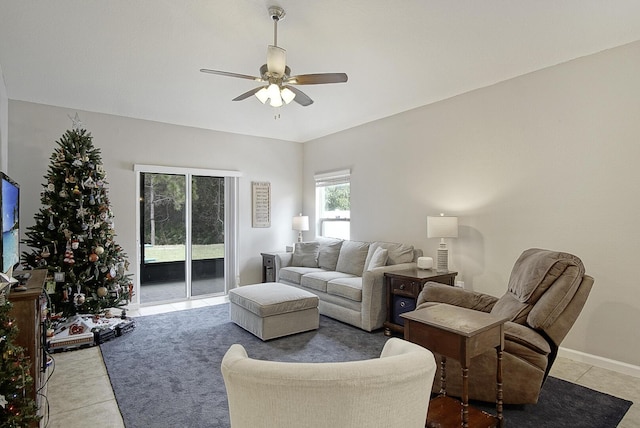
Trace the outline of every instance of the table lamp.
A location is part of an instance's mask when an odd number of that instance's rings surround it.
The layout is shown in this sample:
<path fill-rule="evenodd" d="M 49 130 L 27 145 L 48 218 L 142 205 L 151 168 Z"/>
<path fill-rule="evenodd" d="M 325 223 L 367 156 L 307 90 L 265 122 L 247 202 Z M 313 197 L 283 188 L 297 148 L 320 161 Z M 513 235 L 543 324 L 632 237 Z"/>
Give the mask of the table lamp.
<path fill-rule="evenodd" d="M 309 216 L 303 216 L 301 212 L 298 216 L 293 217 L 292 225 L 292 229 L 298 231 L 298 242 L 303 242 L 302 231 L 309 231 Z"/>
<path fill-rule="evenodd" d="M 427 238 L 439 238 L 441 239 L 437 253 L 437 272 L 448 272 L 448 250 L 446 245 L 445 238 L 458 238 L 458 217 L 445 216 L 442 214 L 439 216 L 428 216 L 427 221 Z"/>

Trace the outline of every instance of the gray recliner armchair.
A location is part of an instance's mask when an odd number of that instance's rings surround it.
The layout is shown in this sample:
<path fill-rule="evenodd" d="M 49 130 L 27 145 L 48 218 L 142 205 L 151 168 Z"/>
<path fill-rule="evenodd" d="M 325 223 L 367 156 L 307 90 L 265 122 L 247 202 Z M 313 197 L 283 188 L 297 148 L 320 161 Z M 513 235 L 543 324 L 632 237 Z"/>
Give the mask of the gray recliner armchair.
<path fill-rule="evenodd" d="M 538 249 L 530 249 L 523 252 L 514 265 L 509 281 L 507 292 L 500 298 L 477 292 L 435 283 L 427 283 L 417 300 L 417 309 L 437 304 L 448 304 L 491 313 L 509 319 L 505 326 L 505 345 L 503 355 L 503 391 L 504 403 L 513 404 L 537 403 L 540 390 L 556 357 L 560 344 L 567 334 L 583 308 L 594 281 L 592 277 L 586 275 L 582 261 L 577 257 L 567 253 Z M 495 401 L 496 393 L 495 386 L 496 352 L 490 351 L 473 359 L 469 368 L 469 398 L 488 402 Z M 461 391 L 460 364 L 452 359 L 447 359 L 447 394 L 460 397 Z M 434 382 L 433 392 L 439 391 L 439 382 Z M 435 355 L 438 362 L 441 356 Z"/>

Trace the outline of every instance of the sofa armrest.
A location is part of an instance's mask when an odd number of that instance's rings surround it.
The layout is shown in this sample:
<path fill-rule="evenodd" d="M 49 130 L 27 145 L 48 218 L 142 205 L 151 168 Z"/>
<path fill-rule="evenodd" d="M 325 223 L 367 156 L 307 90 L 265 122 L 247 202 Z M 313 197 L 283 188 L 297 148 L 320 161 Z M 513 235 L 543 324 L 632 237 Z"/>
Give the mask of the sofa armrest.
<path fill-rule="evenodd" d="M 293 252 L 280 252 L 275 254 L 274 258 L 275 262 L 275 282 L 279 282 L 279 272 L 281 268 L 290 266 L 291 264 Z"/>
<path fill-rule="evenodd" d="M 428 302 L 438 302 L 480 311 L 489 313 L 499 298 L 493 296 L 461 288 L 429 281 L 425 285 L 417 300 L 417 309 L 420 309 L 421 305 Z"/>
<path fill-rule="evenodd" d="M 362 311 L 361 311 L 363 330 L 371 331 L 381 327 L 386 319 L 386 289 L 384 285 L 384 272 L 411 269 L 416 269 L 416 262 L 410 262 L 374 268 L 363 272 L 362 283 Z"/>

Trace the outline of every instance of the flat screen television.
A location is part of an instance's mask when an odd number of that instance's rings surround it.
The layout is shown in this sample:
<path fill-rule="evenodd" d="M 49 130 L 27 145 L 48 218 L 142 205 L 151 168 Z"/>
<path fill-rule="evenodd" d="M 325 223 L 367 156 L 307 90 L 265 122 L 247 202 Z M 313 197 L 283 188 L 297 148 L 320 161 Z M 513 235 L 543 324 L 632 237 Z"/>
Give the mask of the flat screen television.
<path fill-rule="evenodd" d="M 7 273 L 12 268 L 18 266 L 20 259 L 20 239 L 19 216 L 19 211 L 20 189 L 18 184 L 4 173 L 0 172 L 0 176 L 1 186 L 0 190 L 1 194 L 1 214 L 2 216 L 0 220 L 2 232 L 2 239 L 0 242 L 0 251 L 2 264 L 0 272 Z"/>

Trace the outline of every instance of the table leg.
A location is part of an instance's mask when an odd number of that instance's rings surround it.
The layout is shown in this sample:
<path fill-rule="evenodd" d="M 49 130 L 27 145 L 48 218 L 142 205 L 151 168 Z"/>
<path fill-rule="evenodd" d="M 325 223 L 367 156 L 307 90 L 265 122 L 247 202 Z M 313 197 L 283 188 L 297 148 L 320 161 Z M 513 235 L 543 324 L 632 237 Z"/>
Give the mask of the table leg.
<path fill-rule="evenodd" d="M 462 428 L 468 428 L 469 404 L 468 406 L 469 393 L 468 388 L 469 390 L 468 381 L 468 367 L 464 366 L 462 368 L 462 395 L 461 399 L 462 405 Z"/>
<path fill-rule="evenodd" d="M 439 393 L 442 395 L 446 395 L 446 358 L 445 356 L 441 356 L 440 379 L 440 389 Z"/>
<path fill-rule="evenodd" d="M 503 415 L 503 398 L 502 359 L 503 354 L 502 347 L 500 346 L 496 348 L 497 350 L 497 371 L 496 375 L 497 397 L 496 406 L 498 423 L 498 427 L 502 428 L 504 426 Z"/>

